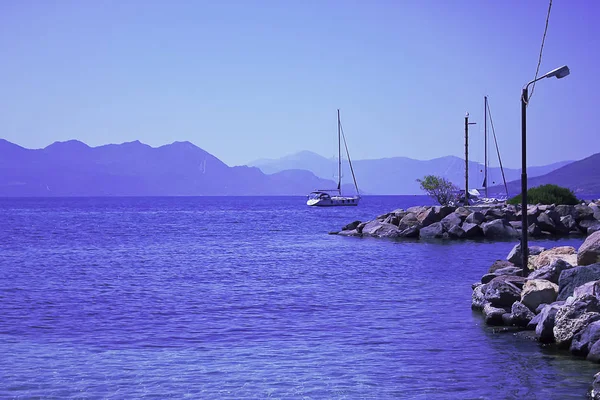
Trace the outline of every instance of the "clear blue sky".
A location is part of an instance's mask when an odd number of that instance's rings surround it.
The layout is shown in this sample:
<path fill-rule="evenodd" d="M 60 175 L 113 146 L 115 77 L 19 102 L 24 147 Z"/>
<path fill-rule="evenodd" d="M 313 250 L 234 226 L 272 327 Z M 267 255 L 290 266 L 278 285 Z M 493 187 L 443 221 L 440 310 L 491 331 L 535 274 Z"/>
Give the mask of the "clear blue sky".
<path fill-rule="evenodd" d="M 352 158 L 359 159 L 399 156 L 426 159 L 447 155 L 464 156 L 464 115 L 467 110 L 478 125 L 472 126 L 471 158 L 482 161 L 483 95 L 488 95 L 505 166 L 520 167 L 520 90 L 534 76 L 548 7 L 548 0 L 364 1 L 228 1 L 26 1 L 0 1 L 0 137 L 29 148 L 40 148 L 58 140 L 78 139 L 93 146 L 136 140 L 155 146 L 187 139 L 233 166 L 261 158 L 273 158 L 308 149 L 330 158 L 336 151 L 336 108 L 340 108 Z M 584 157 L 600 151 L 598 132 L 600 113 L 600 1 L 554 0 L 540 74 L 567 63 L 572 74 L 563 80 L 542 80 L 536 87 L 528 112 L 529 161 L 531 166 Z"/>

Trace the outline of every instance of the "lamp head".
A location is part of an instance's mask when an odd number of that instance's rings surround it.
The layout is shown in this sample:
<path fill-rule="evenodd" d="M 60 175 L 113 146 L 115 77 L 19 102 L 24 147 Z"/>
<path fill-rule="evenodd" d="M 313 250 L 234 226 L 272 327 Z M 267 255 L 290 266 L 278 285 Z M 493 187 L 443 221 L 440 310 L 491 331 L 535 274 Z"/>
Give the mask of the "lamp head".
<path fill-rule="evenodd" d="M 556 77 L 558 79 L 564 78 L 570 74 L 570 70 L 569 69 L 567 65 L 560 67 L 551 71 L 544 75 L 544 78 Z"/>

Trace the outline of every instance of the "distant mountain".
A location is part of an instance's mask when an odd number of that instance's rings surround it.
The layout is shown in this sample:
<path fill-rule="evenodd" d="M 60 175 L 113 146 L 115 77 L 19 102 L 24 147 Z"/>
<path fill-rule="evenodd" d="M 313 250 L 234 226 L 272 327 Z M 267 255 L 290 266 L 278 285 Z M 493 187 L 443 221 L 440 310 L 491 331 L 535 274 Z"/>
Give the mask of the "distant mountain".
<path fill-rule="evenodd" d="M 379 194 L 417 194 L 422 192 L 416 179 L 421 178 L 425 175 L 431 174 L 445 177 L 460 187 L 464 187 L 465 179 L 465 168 L 464 159 L 452 156 L 448 156 L 429 160 L 417 160 L 406 157 L 398 157 L 368 160 L 354 160 L 353 164 L 359 187 L 364 193 Z M 310 171 L 321 178 L 337 180 L 337 159 L 328 159 L 312 152 L 304 151 L 278 159 L 260 160 L 248 164 L 258 167 L 265 173 L 273 173 L 289 169 L 302 169 Z M 469 162 L 469 188 L 481 188 L 483 183 L 484 169 L 483 164 L 476 162 Z M 572 161 L 564 161 L 540 167 L 531 167 L 528 171 L 528 175 L 532 177 L 545 174 L 570 163 Z M 503 182 L 500 167 L 488 168 L 488 186 L 492 186 Z M 505 168 L 504 173 L 507 181 L 520 178 L 520 169 Z M 351 175 L 348 164 L 345 160 L 342 175 L 345 182 L 351 182 Z"/>
<path fill-rule="evenodd" d="M 528 168 L 528 186 L 529 188 L 546 184 L 554 184 L 571 189 L 578 197 L 589 195 L 600 195 L 600 152 L 582 160 L 576 161 L 543 175 L 534 177 L 530 174 Z M 514 195 L 521 193 L 521 183 L 520 179 L 508 182 L 509 194 Z"/>
<path fill-rule="evenodd" d="M 78 141 L 56 142 L 43 149 L 27 149 L 0 138 L 0 196 L 124 196 L 163 195 L 176 196 L 199 195 L 304 195 L 317 188 L 333 188 L 337 184 L 330 180 L 320 178 L 308 171 L 286 171 L 268 175 L 257 168 L 245 166 L 230 167 L 214 156 L 189 142 L 177 142 L 156 148 L 151 147 L 138 141 L 94 147 Z"/>

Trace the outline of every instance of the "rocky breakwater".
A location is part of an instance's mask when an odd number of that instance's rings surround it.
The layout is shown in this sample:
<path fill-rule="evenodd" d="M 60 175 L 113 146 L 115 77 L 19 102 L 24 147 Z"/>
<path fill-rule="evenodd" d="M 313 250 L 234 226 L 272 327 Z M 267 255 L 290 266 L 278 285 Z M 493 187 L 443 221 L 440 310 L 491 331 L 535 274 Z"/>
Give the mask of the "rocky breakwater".
<path fill-rule="evenodd" d="M 526 275 L 518 263 L 520 259 L 520 245 L 515 246 L 506 260 L 497 260 L 480 281 L 473 285 L 472 309 L 483 312 L 485 324 L 495 326 L 510 326 L 535 332 L 534 337 L 540 342 L 546 344 L 554 344 L 560 348 L 568 349 L 573 355 L 595 362 L 600 362 L 600 230 L 589 235 L 577 251 L 572 247 L 557 247 L 549 250 L 538 247 L 530 247 L 530 257 Z M 600 373 L 598 373 L 592 386 L 591 395 L 593 399 L 600 399 Z"/>
<path fill-rule="evenodd" d="M 355 221 L 343 227 L 340 231 L 330 233 L 347 236 L 390 238 L 457 239 L 467 239 L 486 238 L 495 240 L 518 238 L 521 234 L 521 208 L 512 205 L 460 207 L 442 206 L 420 206 L 397 210 L 379 216 L 367 222 Z M 529 206 L 527 210 L 528 231 L 530 237 L 552 237 L 570 235 L 587 235 L 600 230 L 600 200 L 572 206 L 568 205 L 541 205 Z"/>

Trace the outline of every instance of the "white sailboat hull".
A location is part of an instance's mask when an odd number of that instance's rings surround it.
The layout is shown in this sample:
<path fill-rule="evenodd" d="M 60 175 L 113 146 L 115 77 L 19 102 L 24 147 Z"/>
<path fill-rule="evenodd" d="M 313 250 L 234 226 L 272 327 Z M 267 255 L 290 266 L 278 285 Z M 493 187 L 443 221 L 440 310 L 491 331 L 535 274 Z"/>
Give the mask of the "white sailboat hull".
<path fill-rule="evenodd" d="M 329 198 L 319 199 L 310 199 L 307 201 L 307 205 L 310 206 L 326 207 L 333 206 L 357 206 L 361 197 L 351 197 L 333 196 Z"/>

